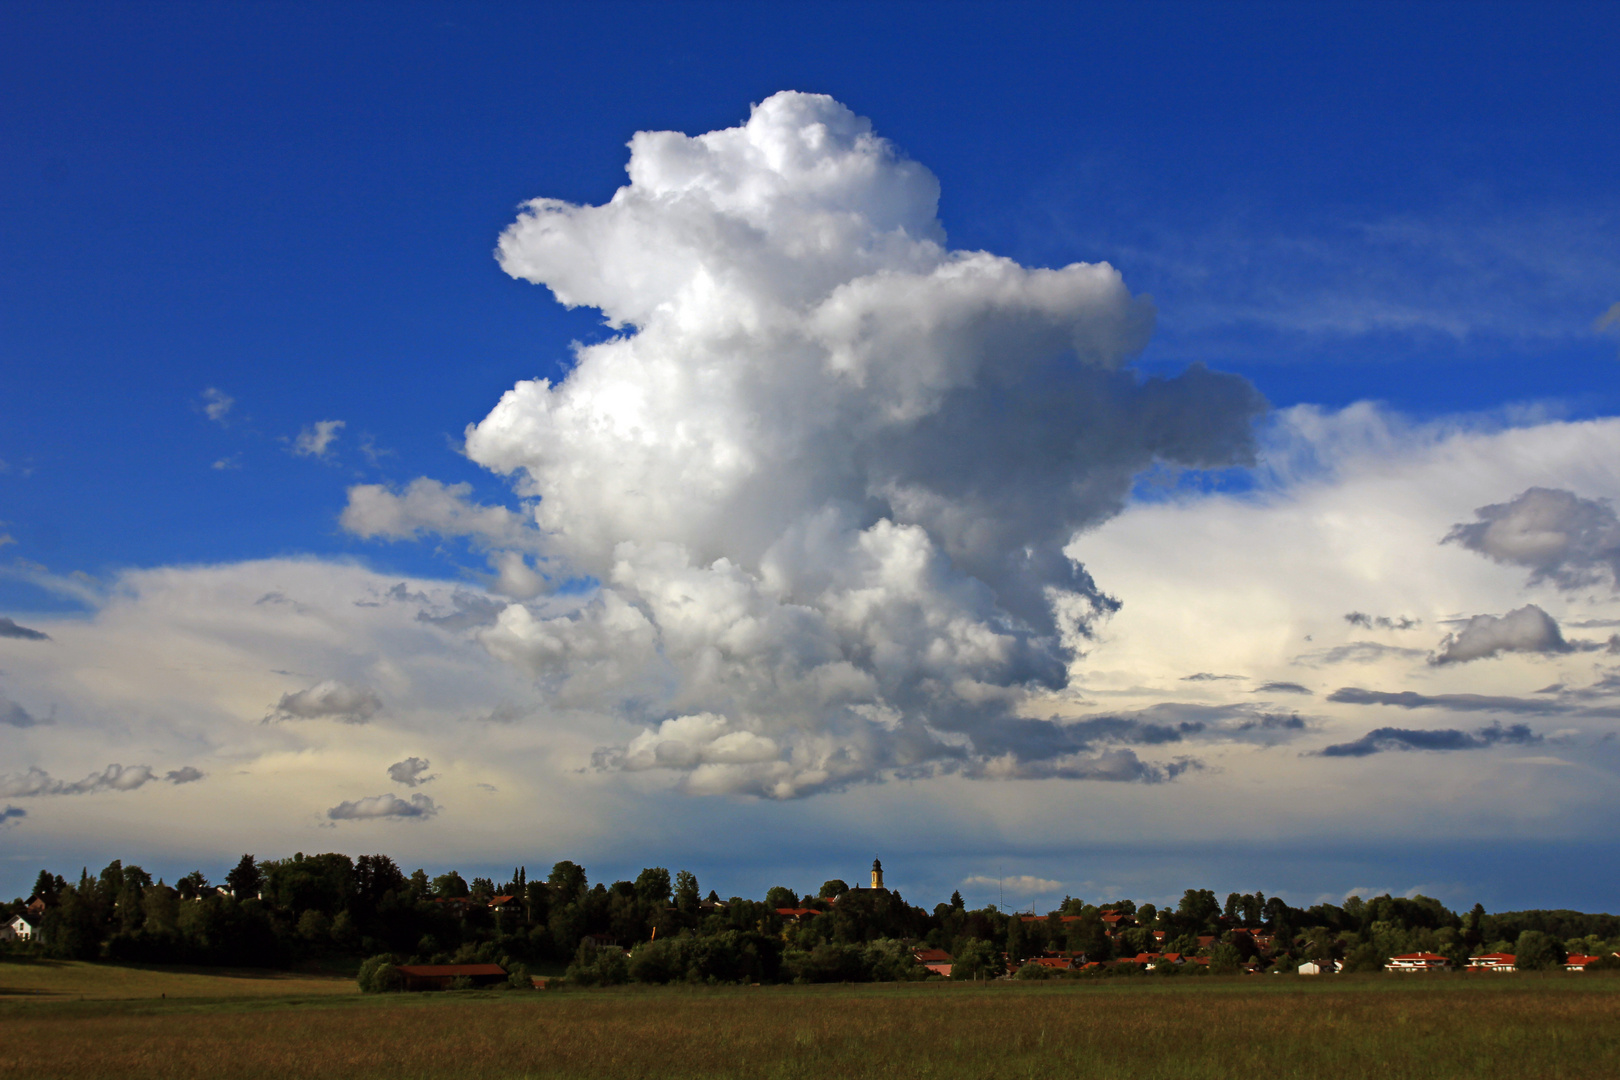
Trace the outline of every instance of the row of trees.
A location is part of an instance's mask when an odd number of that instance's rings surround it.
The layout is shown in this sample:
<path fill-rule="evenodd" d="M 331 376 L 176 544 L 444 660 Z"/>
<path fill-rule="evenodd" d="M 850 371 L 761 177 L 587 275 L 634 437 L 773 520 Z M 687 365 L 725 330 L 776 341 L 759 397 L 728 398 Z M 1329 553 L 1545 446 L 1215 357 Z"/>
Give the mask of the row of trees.
<path fill-rule="evenodd" d="M 1207 955 L 1216 971 L 1260 962 L 1288 970 L 1304 959 L 1345 962 L 1351 970 L 1376 970 L 1393 954 L 1430 950 L 1462 963 L 1482 951 L 1515 952 L 1524 969 L 1557 966 L 1570 951 L 1606 955 L 1620 948 L 1620 918 L 1567 911 L 1487 913 L 1480 905 L 1460 915 L 1433 899 L 1383 896 L 1299 909 L 1264 893 L 1230 894 L 1222 904 L 1210 890 L 1188 890 L 1173 908 L 1122 900 L 1094 905 L 1069 897 L 1045 919 L 1028 920 L 991 907 L 970 911 L 958 893 L 930 910 L 909 904 L 895 891 L 852 890 L 836 879 L 805 896 L 780 885 L 759 900 L 703 894 L 695 874 L 653 866 L 630 880 L 591 883 L 578 863 L 559 861 L 542 880 L 517 867 L 506 881 L 416 870 L 408 875 L 387 855 L 298 854 L 275 861 L 244 855 L 217 888 L 199 871 L 168 884 L 117 860 L 94 876 L 83 870 L 76 883 L 42 870 L 33 893 L 46 907 L 35 948 L 63 958 L 264 966 L 322 963 L 352 967 L 363 957 L 385 957 L 395 963 L 498 962 L 510 966 L 568 966 L 570 978 L 581 983 L 650 982 L 884 981 L 927 977 L 910 957 L 915 947 L 939 948 L 954 955 L 956 977 L 993 975 L 1043 953 L 1082 954 L 1093 962 L 1163 952 Z M 782 917 L 777 909 L 805 909 L 817 915 Z M 21 913 L 27 903 L 19 897 L 5 914 Z"/>

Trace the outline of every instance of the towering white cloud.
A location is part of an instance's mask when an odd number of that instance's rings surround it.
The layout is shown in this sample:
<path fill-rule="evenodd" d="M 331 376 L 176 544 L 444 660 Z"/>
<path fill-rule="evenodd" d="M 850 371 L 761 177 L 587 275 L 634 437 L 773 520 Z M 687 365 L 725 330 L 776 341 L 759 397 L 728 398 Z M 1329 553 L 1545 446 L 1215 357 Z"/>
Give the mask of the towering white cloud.
<path fill-rule="evenodd" d="M 566 379 L 520 382 L 466 438 L 469 457 L 518 481 L 551 556 L 569 573 L 601 582 L 584 607 L 564 615 L 513 605 L 481 637 L 491 652 L 529 667 L 567 703 L 610 710 L 647 728 L 599 760 L 628 769 L 677 767 L 700 789 L 789 796 L 900 771 L 982 767 L 992 755 L 1014 776 L 1031 756 L 1055 767 L 1090 744 L 1004 727 L 1034 688 L 1058 689 L 1094 617 L 1117 606 L 1063 550 L 1075 533 L 1118 512 L 1137 472 L 1157 461 L 1195 468 L 1246 462 L 1260 398 L 1244 380 L 1195 368 L 1174 379 L 1142 379 L 1125 367 L 1149 336 L 1153 313 L 1106 263 L 1037 270 L 985 252 L 950 251 L 936 216 L 938 181 L 826 96 L 782 92 L 755 107 L 746 125 L 699 136 L 645 131 L 632 138 L 628 183 L 600 207 L 536 198 L 500 239 L 498 259 L 508 274 L 548 286 L 562 304 L 597 307 L 622 334 L 579 350 Z M 1095 769 L 1089 756 L 1074 775 L 1141 776 L 1136 770 Z M 370 516 L 378 501 L 368 491 L 349 516 Z"/>

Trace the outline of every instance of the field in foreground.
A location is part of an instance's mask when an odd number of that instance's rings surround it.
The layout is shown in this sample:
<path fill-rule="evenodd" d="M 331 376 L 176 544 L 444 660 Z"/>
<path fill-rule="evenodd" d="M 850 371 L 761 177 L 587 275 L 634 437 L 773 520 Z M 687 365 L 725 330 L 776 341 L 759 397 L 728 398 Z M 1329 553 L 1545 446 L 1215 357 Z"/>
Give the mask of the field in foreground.
<path fill-rule="evenodd" d="M 1320 1078 L 1609 1078 L 1620 1076 L 1620 980 L 1598 977 L 1385 977 L 1312 981 L 1295 978 L 1124 980 L 1106 983 L 727 988 L 191 1000 L 0 1003 L 0 1076 L 55 1077 L 469 1077 L 648 1078 L 1041 1077 L 1175 1080 L 1258 1076 Z"/>

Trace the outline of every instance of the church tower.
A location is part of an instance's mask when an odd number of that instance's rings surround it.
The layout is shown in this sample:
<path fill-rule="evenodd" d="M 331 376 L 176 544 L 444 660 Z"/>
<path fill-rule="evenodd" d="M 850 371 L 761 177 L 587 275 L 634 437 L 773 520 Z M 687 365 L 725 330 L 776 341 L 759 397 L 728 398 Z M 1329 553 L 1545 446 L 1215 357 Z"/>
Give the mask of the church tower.
<path fill-rule="evenodd" d="M 871 888 L 874 890 L 879 890 L 884 888 L 883 881 L 881 861 L 875 857 L 872 867 L 871 874 Z"/>

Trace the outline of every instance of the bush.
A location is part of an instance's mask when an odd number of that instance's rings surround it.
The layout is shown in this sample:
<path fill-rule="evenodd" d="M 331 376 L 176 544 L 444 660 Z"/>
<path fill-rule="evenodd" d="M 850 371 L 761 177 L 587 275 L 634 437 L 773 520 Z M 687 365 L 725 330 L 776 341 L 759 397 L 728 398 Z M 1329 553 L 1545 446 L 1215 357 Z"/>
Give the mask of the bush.
<path fill-rule="evenodd" d="M 1367 943 L 1355 947 L 1347 952 L 1344 962 L 1344 973 L 1382 972 L 1387 959 L 1373 943 Z"/>
<path fill-rule="evenodd" d="M 508 988 L 526 990 L 533 989 L 533 982 L 529 968 L 523 963 L 518 962 L 508 965 Z"/>
<path fill-rule="evenodd" d="M 1021 966 L 1016 972 L 1014 977 L 1021 980 L 1038 980 L 1051 979 L 1058 974 L 1054 969 L 1034 962 L 1029 962 Z"/>
<path fill-rule="evenodd" d="M 369 958 L 362 963 L 357 978 L 358 986 L 362 993 L 398 992 L 404 990 L 404 979 L 395 965 L 395 958 L 388 954 L 381 954 Z"/>
<path fill-rule="evenodd" d="M 608 986 L 621 985 L 629 980 L 629 968 L 624 952 L 616 947 L 599 948 L 594 940 L 587 938 L 581 941 L 574 962 L 566 969 L 566 978 L 569 984 L 584 986 Z"/>

